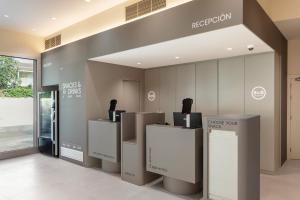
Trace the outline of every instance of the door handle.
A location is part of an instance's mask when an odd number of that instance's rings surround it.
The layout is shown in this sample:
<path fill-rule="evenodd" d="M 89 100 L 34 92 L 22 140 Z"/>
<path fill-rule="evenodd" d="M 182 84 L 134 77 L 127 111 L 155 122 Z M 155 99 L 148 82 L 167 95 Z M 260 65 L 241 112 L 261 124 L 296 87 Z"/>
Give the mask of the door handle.
<path fill-rule="evenodd" d="M 295 81 L 300 81 L 300 77 L 296 78 L 295 77 Z"/>

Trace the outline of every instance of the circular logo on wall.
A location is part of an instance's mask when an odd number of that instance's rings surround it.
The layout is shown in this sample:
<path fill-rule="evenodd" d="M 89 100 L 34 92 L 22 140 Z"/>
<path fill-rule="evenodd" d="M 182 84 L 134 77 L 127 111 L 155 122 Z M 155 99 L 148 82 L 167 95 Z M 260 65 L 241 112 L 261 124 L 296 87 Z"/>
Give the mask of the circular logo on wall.
<path fill-rule="evenodd" d="M 263 100 L 266 96 L 267 93 L 265 88 L 261 86 L 257 86 L 253 88 L 251 92 L 251 95 L 253 99 L 258 100 Z"/>
<path fill-rule="evenodd" d="M 155 101 L 156 97 L 156 93 L 155 92 L 151 90 L 151 91 L 148 92 L 147 96 L 148 100 L 152 102 Z"/>

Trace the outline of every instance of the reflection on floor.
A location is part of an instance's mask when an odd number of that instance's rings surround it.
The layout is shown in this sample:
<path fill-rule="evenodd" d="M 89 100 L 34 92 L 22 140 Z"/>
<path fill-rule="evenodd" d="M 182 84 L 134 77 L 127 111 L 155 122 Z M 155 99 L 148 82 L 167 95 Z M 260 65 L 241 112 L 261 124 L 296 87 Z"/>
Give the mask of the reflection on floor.
<path fill-rule="evenodd" d="M 96 169 L 85 168 L 59 159 L 52 158 L 38 154 L 9 160 L 0 161 L 0 200 L 87 200 L 167 200 L 187 200 L 200 199 L 196 197 L 182 197 L 173 195 L 165 192 L 157 185 L 153 186 L 149 185 L 144 187 L 134 185 L 121 180 L 120 176 L 108 174 Z"/>
<path fill-rule="evenodd" d="M 23 149 L 28 148 L 33 146 L 33 126 L 31 125 L 26 125 L 22 126 L 18 126 L 4 127 L 0 127 L 0 152 L 4 152 L 9 151 Z"/>
<path fill-rule="evenodd" d="M 291 160 L 286 162 L 284 166 L 273 176 L 269 175 L 262 175 L 261 178 L 261 200 L 299 200 L 300 198 L 300 160 Z"/>
<path fill-rule="evenodd" d="M 154 186 L 150 185 L 142 187 L 136 186 L 120 180 L 119 176 L 105 173 L 95 169 L 89 169 L 65 161 L 44 156 L 39 154 L 15 159 L 0 161 L 0 200 L 92 200 L 182 200 L 199 199 L 199 196 L 188 197 L 176 196 L 163 191 L 159 184 Z M 300 161 L 289 161 L 281 171 L 277 175 L 273 176 L 262 175 L 262 196 L 261 200 L 298 200 L 300 195 Z"/>

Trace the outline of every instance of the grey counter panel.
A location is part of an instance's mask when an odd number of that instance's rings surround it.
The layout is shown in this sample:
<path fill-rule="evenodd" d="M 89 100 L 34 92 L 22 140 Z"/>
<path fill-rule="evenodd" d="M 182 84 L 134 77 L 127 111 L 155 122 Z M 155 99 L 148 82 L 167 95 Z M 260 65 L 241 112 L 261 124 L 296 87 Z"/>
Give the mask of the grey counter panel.
<path fill-rule="evenodd" d="M 143 185 L 159 177 L 157 175 L 146 171 L 146 125 L 151 124 L 163 124 L 165 117 L 164 113 L 122 113 L 121 132 L 121 156 L 121 175 L 122 179 L 131 183 L 138 185 Z"/>
<path fill-rule="evenodd" d="M 202 156 L 203 140 L 202 129 L 186 129 L 179 127 L 166 126 L 156 125 L 148 125 L 146 131 L 146 139 L 147 171 L 149 171 L 166 176 L 172 178 L 191 183 L 195 183 L 202 182 L 202 171 L 203 167 Z"/>
<path fill-rule="evenodd" d="M 108 121 L 104 121 L 98 120 L 94 121 L 90 120 L 88 123 L 88 152 L 89 156 L 116 163 L 120 162 L 120 145 L 121 147 L 120 140 L 120 123 L 116 123 Z"/>

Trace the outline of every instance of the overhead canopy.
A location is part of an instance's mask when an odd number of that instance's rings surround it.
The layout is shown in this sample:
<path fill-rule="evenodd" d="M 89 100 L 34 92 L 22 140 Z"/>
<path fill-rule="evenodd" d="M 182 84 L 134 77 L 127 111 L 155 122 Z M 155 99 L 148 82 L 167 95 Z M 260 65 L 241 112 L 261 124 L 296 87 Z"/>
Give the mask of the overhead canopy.
<path fill-rule="evenodd" d="M 96 61 L 134 67 L 141 68 L 150 68 L 171 65 L 193 62 L 213 59 L 218 58 L 223 58 L 249 54 L 269 52 L 274 50 L 242 24 L 230 27 L 195 35 L 185 37 L 155 44 L 114 53 L 90 59 Z M 249 51 L 249 46 L 254 47 L 253 50 Z"/>

